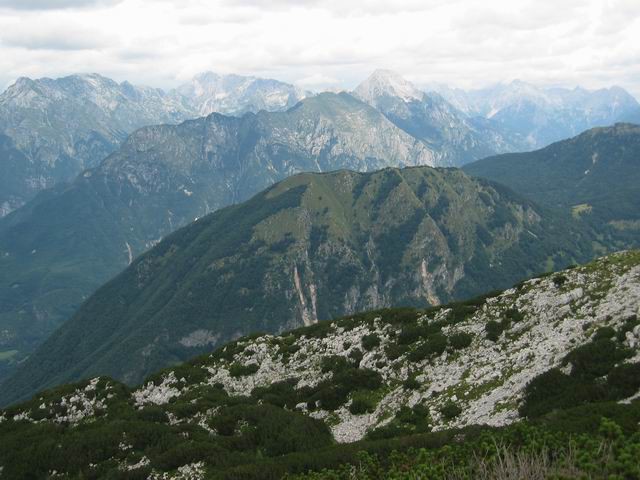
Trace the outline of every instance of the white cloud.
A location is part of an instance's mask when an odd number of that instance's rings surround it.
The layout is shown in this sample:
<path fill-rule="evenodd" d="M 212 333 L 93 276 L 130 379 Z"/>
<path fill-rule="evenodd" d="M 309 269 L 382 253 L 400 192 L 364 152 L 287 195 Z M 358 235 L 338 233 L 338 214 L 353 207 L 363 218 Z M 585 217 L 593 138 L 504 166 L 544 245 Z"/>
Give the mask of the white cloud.
<path fill-rule="evenodd" d="M 112 45 L 113 40 L 107 35 L 98 31 L 89 29 L 80 25 L 69 24 L 61 25 L 43 23 L 32 30 L 26 29 L 21 25 L 6 25 L 0 34 L 0 41 L 3 46 L 22 48 L 30 50 L 58 50 L 62 51 L 77 50 L 91 50 L 98 49 Z"/>
<path fill-rule="evenodd" d="M 463 87 L 477 87 L 518 78 L 542 84 L 582 85 L 594 88 L 618 83 L 640 97 L 640 2 L 633 0 L 393 0 L 125 0 L 119 2 L 92 0 L 0 0 L 0 7 L 14 7 L 0 14 L 0 81 L 6 83 L 21 75 L 54 76 L 81 71 L 96 71 L 118 79 L 168 88 L 203 70 L 276 77 L 309 88 L 350 88 L 376 68 L 391 68 L 418 83 L 440 82 Z"/>
<path fill-rule="evenodd" d="M 5 8 L 19 10 L 51 10 L 77 8 L 83 8 L 113 5 L 123 0 L 0 0 L 0 8 Z"/>

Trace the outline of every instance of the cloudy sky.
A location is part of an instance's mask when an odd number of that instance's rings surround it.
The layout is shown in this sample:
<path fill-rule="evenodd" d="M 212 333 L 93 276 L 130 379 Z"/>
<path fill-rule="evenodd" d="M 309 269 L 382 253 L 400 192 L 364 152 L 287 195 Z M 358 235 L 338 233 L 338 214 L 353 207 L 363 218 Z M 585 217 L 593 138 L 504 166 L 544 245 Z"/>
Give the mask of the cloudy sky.
<path fill-rule="evenodd" d="M 77 72 L 98 72 L 113 78 L 167 88 L 173 86 L 204 70 L 274 77 L 312 89 L 350 88 L 376 68 L 393 69 L 421 86 L 434 82 L 467 88 L 484 86 L 517 78 L 541 85 L 583 86 L 593 88 L 616 84 L 625 87 L 640 99 L 640 0 L 0 0 L 0 86 L 5 86 L 19 76 L 60 76 Z"/>

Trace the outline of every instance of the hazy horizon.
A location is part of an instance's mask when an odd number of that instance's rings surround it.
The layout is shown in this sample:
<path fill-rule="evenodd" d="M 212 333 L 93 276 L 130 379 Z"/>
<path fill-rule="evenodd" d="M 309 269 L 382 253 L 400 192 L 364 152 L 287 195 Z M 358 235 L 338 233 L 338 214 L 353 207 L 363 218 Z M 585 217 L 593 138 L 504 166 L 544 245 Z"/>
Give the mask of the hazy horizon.
<path fill-rule="evenodd" d="M 464 89 L 481 88 L 518 79 L 541 87 L 556 86 L 571 88 L 579 85 L 590 90 L 618 85 L 640 98 L 640 3 L 630 0 L 566 0 L 559 9 L 554 2 L 492 0 L 479 4 L 463 0 L 401 0 L 392 4 L 378 0 L 339 2 L 335 0 L 272 1 L 267 4 L 253 0 L 217 0 L 213 2 L 193 0 L 0 0 L 0 86 L 5 87 L 21 76 L 54 78 L 75 73 L 96 72 L 116 80 L 168 89 L 181 84 L 199 72 L 208 71 L 275 78 L 313 91 L 351 89 L 377 68 L 391 69 L 421 87 L 436 83 Z"/>

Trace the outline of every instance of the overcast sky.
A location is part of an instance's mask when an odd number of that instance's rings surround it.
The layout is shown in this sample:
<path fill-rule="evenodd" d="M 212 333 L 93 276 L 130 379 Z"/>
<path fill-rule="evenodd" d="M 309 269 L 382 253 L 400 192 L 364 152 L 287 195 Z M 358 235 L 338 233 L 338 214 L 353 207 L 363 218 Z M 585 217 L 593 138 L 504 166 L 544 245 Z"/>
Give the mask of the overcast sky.
<path fill-rule="evenodd" d="M 640 98 L 640 0 L 185 0 L 0 0 L 0 86 L 5 86 L 19 76 L 54 77 L 79 72 L 97 72 L 118 80 L 169 88 L 204 70 L 279 78 L 312 89 L 352 87 L 376 68 L 391 68 L 419 85 L 437 82 L 465 88 L 480 87 L 517 78 L 541 85 L 583 86 L 593 88 L 618 84 Z"/>

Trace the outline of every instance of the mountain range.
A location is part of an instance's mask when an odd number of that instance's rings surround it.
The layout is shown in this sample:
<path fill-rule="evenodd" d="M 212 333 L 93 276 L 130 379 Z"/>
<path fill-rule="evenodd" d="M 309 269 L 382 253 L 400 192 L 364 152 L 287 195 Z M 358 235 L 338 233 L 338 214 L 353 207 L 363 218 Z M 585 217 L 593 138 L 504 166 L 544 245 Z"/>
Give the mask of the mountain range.
<path fill-rule="evenodd" d="M 609 126 L 619 122 L 637 122 L 640 117 L 640 104 L 630 94 L 620 87 L 605 88 L 592 91 L 579 87 L 573 89 L 538 87 L 520 80 L 516 80 L 507 84 L 500 84 L 487 88 L 467 91 L 441 86 L 433 86 L 450 104 L 470 117 L 480 117 L 491 121 L 494 126 L 522 150 L 530 150 L 542 148 L 554 142 L 574 136 L 590 128 Z"/>
<path fill-rule="evenodd" d="M 158 369 L 186 359 L 236 337 L 255 331 L 276 332 L 359 311 L 396 305 L 433 305 L 508 285 L 530 275 L 592 258 L 590 234 L 568 219 L 539 208 L 498 185 L 469 177 L 459 170 L 415 167 L 364 173 L 345 171 L 323 174 L 303 174 L 287 178 L 244 203 L 217 211 L 170 235 L 100 289 L 20 366 L 17 373 L 2 385 L 1 402 L 23 398 L 42 388 L 95 375 L 108 375 L 131 384 Z"/>
<path fill-rule="evenodd" d="M 437 154 L 439 166 L 458 166 L 497 153 L 521 150 L 521 146 L 506 135 L 489 120 L 469 116 L 457 109 L 436 92 L 423 93 L 414 85 L 395 73 L 387 70 L 377 70 L 353 91 L 354 96 L 371 105 L 383 113 L 394 124 L 408 133 L 424 142 Z"/>
<path fill-rule="evenodd" d="M 5 134 L 0 137 L 0 166 L 7 174 L 0 175 L 0 186 L 12 199 L 1 201 L 4 214 L 24 202 L 28 202 L 0 220 L 0 379 L 5 378 L 98 288 L 171 232 L 220 208 L 246 200 L 276 182 L 302 171 L 324 172 L 345 169 L 367 172 L 383 168 L 419 165 L 459 165 L 485 155 L 523 148 L 518 135 L 506 134 L 487 112 L 463 112 L 434 92 L 425 93 L 392 72 L 378 70 L 351 93 L 310 95 L 284 83 L 247 77 L 202 74 L 189 84 L 169 92 L 117 82 L 95 75 L 37 80 L 21 79 L 0 97 L 0 123 Z M 539 234 L 563 253 L 554 259 L 544 246 L 538 258 L 526 265 L 518 257 L 510 268 L 504 267 L 504 279 L 513 279 L 563 265 L 570 258 L 583 260 L 615 249 L 638 245 L 635 178 L 638 129 L 628 125 L 589 133 L 531 154 L 495 157 L 470 165 L 468 172 L 501 182 L 540 205 L 529 208 L 547 224 Z M 576 94 L 575 105 L 592 102 L 589 112 L 604 111 L 610 101 L 611 118 L 634 110 L 632 99 L 614 89 L 615 96 Z M 430 295 L 440 301 L 468 293 L 485 281 L 472 275 L 458 285 Z M 480 221 L 482 228 L 469 228 L 460 241 L 484 245 L 495 228 Z M 573 243 L 555 227 L 566 219 L 569 231 L 578 235 Z M 228 116 L 217 113 L 174 125 L 184 119 L 218 109 L 240 116 Z M 452 257 L 465 263 L 468 259 L 450 246 Z M 545 189 L 547 182 L 558 189 L 558 200 Z M 372 308 L 396 298 L 392 297 L 357 308 Z M 452 225 L 438 225 L 445 238 Z M 511 199 L 510 194 L 497 185 L 492 188 Z M 349 310 L 338 302 L 334 314 Z M 524 104 L 529 90 L 520 87 Z M 165 122 L 135 130 L 140 124 Z M 586 117 L 594 121 L 605 117 L 596 114 Z M 522 233 L 522 224 L 509 241 Z M 502 161 L 497 170 L 488 166 Z M 72 182 L 65 182 L 83 170 Z"/>
<path fill-rule="evenodd" d="M 41 192 L 34 200 L 0 221 L 0 350 L 13 353 L 9 358 L 11 365 L 27 354 L 76 309 L 93 290 L 126 267 L 136 257 L 172 231 L 216 209 L 245 200 L 277 181 L 301 171 L 326 171 L 346 168 L 367 171 L 386 167 L 431 164 L 434 155 L 420 142 L 396 127 L 375 109 L 346 94 L 322 94 L 306 99 L 289 111 L 249 113 L 239 118 L 215 114 L 175 126 L 170 125 L 146 127 L 133 133 L 119 150 L 107 158 L 98 166 L 79 175 L 74 182 Z"/>
<path fill-rule="evenodd" d="M 301 100 L 313 94 L 294 86 L 277 80 L 231 74 L 227 75 L 222 75 L 211 72 L 206 72 L 196 76 L 190 81 L 168 92 L 168 96 L 182 103 L 187 110 L 196 116 L 206 116 L 212 113 L 221 113 L 227 115 L 240 116 L 248 112 L 256 113 L 261 110 L 272 111 L 281 111 L 292 107 Z"/>
<path fill-rule="evenodd" d="M 84 169 L 94 167 L 109 154 L 116 150 L 128 135 L 140 127 L 168 123 L 174 124 L 216 112 L 237 117 L 249 112 L 285 110 L 312 94 L 286 83 L 275 80 L 207 72 L 196 76 L 190 81 L 169 91 L 117 82 L 97 74 L 73 75 L 57 79 L 19 79 L 0 95 L 0 217 L 18 208 L 42 190 L 72 179 Z M 433 152 L 438 165 L 459 165 L 494 154 L 539 148 L 592 127 L 609 125 L 619 121 L 640 121 L 640 106 L 627 92 L 617 87 L 591 92 L 585 90 L 541 89 L 519 82 L 483 90 L 467 92 L 442 87 L 426 94 L 393 72 L 378 69 L 351 93 L 381 111 L 390 121 L 425 144 Z"/>
<path fill-rule="evenodd" d="M 87 299 L 93 291 L 172 231 L 221 207 L 245 200 L 278 180 L 302 171 L 328 171 L 342 168 L 367 171 L 390 166 L 430 163 L 434 157 L 424 144 L 397 127 L 375 109 L 347 94 L 323 94 L 306 99 L 287 112 L 248 114 L 240 118 L 213 115 L 176 126 L 147 127 L 133 134 L 118 152 L 77 178 L 73 184 L 46 191 L 26 206 L 0 221 L 0 343 L 3 353 L 0 378 L 5 378 Z M 618 248 L 638 246 L 637 212 L 637 162 L 640 133 L 636 127 L 620 126 L 592 131 L 537 152 L 491 158 L 466 167 L 469 174 L 483 176 L 505 184 L 544 207 L 534 209 L 545 224 L 565 217 L 591 239 L 592 254 L 583 246 L 573 251 L 574 257 L 583 259 Z M 540 259 L 540 263 L 526 269 L 515 264 L 505 278 L 513 279 L 563 265 Z M 547 191 L 533 192 L 536 185 L 543 189 L 552 184 L 564 201 L 564 207 Z M 594 156 L 601 159 L 583 187 L 585 173 Z M 618 213 L 600 222 L 599 212 L 613 209 Z M 471 231 L 471 240 L 486 237 L 485 230 Z M 478 286 L 487 283 L 477 277 Z M 561 241 L 558 248 L 568 249 Z"/>
<path fill-rule="evenodd" d="M 171 366 L 131 388 L 108 377 L 96 377 L 40 393 L 29 401 L 0 411 L 0 463 L 7 478 L 42 478 L 53 475 L 70 477 L 180 479 L 267 479 L 292 478 L 309 480 L 395 478 L 486 478 L 531 478 L 531 471 L 542 472 L 536 477 L 634 478 L 637 472 L 638 424 L 640 417 L 640 252 L 632 251 L 612 255 L 579 267 L 522 282 L 505 291 L 462 302 L 421 310 L 410 308 L 375 311 L 319 323 L 278 335 L 256 334 L 236 340 L 187 363 Z"/>
<path fill-rule="evenodd" d="M 241 114 L 249 111 L 286 109 L 304 97 L 305 93 L 283 82 L 234 75 L 222 76 L 211 73 L 197 75 L 191 82 L 169 92 L 154 88 L 135 86 L 127 82 L 119 83 L 97 74 L 73 75 L 57 79 L 38 79 L 20 78 L 0 96 L 0 216 L 5 215 L 30 199 L 39 191 L 73 179 L 82 170 L 96 166 L 102 159 L 117 149 L 130 133 L 143 126 L 178 122 L 206 115 L 214 111 L 230 114 Z"/>

